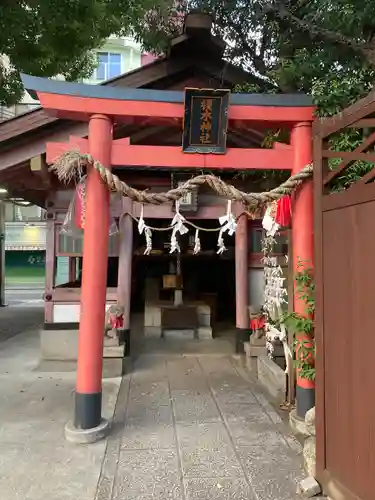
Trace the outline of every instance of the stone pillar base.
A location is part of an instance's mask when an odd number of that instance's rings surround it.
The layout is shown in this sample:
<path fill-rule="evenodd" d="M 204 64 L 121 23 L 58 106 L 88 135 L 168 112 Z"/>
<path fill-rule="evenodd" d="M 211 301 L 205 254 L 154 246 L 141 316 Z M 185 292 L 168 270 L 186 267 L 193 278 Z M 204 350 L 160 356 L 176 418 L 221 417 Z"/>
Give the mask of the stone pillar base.
<path fill-rule="evenodd" d="M 294 433 L 303 436 L 305 440 L 303 449 L 304 465 L 307 475 L 310 476 L 315 477 L 316 473 L 316 447 L 315 414 L 315 407 L 314 407 L 307 411 L 304 419 L 298 417 L 296 410 L 291 411 L 290 416 L 290 425 Z"/>
<path fill-rule="evenodd" d="M 90 444 L 98 441 L 105 438 L 108 434 L 110 429 L 110 425 L 108 420 L 102 419 L 101 423 L 96 427 L 89 429 L 79 429 L 75 427 L 72 422 L 68 422 L 65 427 L 64 432 L 66 440 L 72 443 L 79 444 Z"/>

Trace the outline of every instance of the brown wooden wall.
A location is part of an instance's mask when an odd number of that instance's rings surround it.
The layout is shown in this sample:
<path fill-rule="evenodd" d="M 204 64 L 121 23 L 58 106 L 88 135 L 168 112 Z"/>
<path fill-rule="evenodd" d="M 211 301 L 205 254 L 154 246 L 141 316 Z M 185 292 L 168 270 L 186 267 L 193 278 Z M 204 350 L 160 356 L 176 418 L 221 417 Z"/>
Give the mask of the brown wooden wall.
<path fill-rule="evenodd" d="M 349 108 L 349 112 L 320 123 L 315 127 L 314 150 L 315 222 L 316 255 L 315 260 L 316 298 L 316 327 L 315 336 L 317 344 L 316 369 L 316 397 L 317 476 L 331 500 L 375 500 L 375 494 L 375 405 L 374 345 L 375 323 L 375 269 L 373 262 L 375 251 L 375 185 L 372 181 L 375 175 L 374 171 L 338 192 L 332 187 L 332 182 L 359 157 L 363 162 L 365 147 L 350 152 L 334 154 L 343 159 L 336 165 L 337 171 L 328 162 L 331 153 L 329 135 L 349 126 L 360 128 L 359 120 L 365 117 L 366 113 L 355 115 L 355 109 Z M 364 144 L 367 138 L 364 130 Z"/>

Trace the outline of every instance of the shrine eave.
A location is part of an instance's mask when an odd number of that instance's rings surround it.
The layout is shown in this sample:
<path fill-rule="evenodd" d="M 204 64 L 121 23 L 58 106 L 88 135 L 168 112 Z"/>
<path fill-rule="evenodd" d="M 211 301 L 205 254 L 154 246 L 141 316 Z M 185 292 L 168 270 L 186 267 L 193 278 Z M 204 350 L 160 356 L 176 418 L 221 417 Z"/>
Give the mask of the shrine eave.
<path fill-rule="evenodd" d="M 54 116 L 67 119 L 86 120 L 93 114 L 105 114 L 112 117 L 118 121 L 125 121 L 130 118 L 164 118 L 178 121 L 183 119 L 185 95 L 183 91 L 125 88 L 119 88 L 68 82 L 43 78 L 22 74 L 22 80 L 25 88 L 33 98 L 38 99 L 45 111 Z M 305 94 L 251 94 L 233 93 L 230 98 L 229 121 L 278 122 L 295 123 L 301 121 L 313 121 L 315 109 L 311 97 Z"/>

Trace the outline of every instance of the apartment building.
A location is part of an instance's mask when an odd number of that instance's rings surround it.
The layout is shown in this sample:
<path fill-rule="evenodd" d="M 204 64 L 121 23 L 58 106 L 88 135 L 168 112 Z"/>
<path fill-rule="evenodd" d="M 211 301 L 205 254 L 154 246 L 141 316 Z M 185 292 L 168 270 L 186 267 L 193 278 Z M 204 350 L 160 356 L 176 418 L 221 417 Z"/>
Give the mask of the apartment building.
<path fill-rule="evenodd" d="M 27 204 L 20 200 L 6 200 L 7 193 L 1 192 L 0 186 L 0 194 L 5 200 L 5 257 L 6 277 L 7 281 L 29 281 L 35 282 L 44 280 L 46 235 L 44 210 L 39 207 Z M 98 64 L 90 78 L 84 80 L 85 83 L 97 84 L 133 70 L 154 60 L 153 55 L 142 53 L 141 46 L 130 37 L 120 37 L 110 36 L 101 47 L 96 50 Z M 39 106 L 39 102 L 31 98 L 26 92 L 20 103 L 9 108 L 0 107 L 0 122 L 11 119 L 21 114 L 32 110 Z M 68 258 L 59 257 L 56 268 L 56 282 L 64 282 L 68 271 Z"/>

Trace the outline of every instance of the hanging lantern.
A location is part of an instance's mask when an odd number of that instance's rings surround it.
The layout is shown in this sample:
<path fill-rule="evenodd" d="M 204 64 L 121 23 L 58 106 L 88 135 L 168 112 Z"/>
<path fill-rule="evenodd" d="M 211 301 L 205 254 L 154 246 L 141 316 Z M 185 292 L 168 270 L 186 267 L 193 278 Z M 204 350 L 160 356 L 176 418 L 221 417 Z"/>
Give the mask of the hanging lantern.
<path fill-rule="evenodd" d="M 275 218 L 275 222 L 281 227 L 289 227 L 291 224 L 292 214 L 291 203 L 291 199 L 290 195 L 285 195 L 277 201 L 277 206 Z"/>
<path fill-rule="evenodd" d="M 75 223 L 76 227 L 80 229 L 84 229 L 85 223 L 85 183 L 81 182 L 76 188 L 75 199 L 75 208 L 74 213 Z"/>

